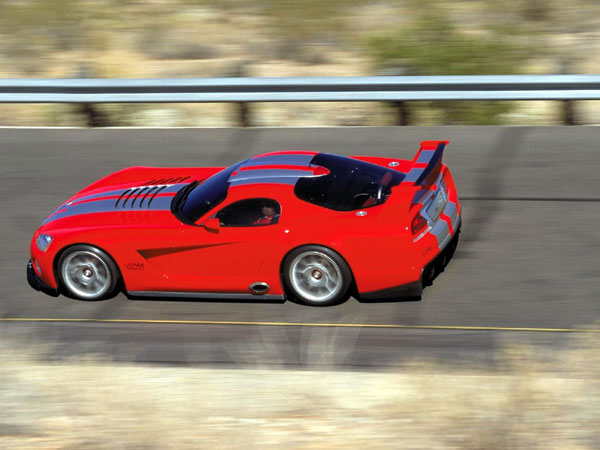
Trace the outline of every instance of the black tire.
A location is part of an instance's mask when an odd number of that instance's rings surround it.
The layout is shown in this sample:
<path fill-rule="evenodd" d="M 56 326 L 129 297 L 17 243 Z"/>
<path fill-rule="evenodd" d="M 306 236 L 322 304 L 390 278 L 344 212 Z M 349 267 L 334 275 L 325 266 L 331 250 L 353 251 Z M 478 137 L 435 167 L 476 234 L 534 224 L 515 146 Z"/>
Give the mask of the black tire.
<path fill-rule="evenodd" d="M 349 267 L 342 257 L 334 251 L 326 247 L 315 245 L 307 245 L 296 249 L 289 253 L 284 260 L 282 267 L 284 283 L 289 296 L 294 300 L 305 305 L 316 306 L 328 306 L 344 302 L 349 296 L 349 291 L 353 278 Z"/>
<path fill-rule="evenodd" d="M 61 291 L 66 296 L 80 300 L 91 301 L 101 300 L 112 297 L 116 294 L 120 279 L 120 273 L 112 258 L 105 252 L 91 245 L 76 245 L 66 249 L 60 256 L 56 268 L 57 277 Z"/>

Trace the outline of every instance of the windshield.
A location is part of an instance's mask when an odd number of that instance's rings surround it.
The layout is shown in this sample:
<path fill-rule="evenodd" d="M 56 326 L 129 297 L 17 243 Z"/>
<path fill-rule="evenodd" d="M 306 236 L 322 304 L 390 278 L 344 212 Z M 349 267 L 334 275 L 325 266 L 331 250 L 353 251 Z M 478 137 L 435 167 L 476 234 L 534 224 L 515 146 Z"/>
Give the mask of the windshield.
<path fill-rule="evenodd" d="M 195 182 L 189 185 L 191 189 L 184 188 L 180 191 L 182 195 L 174 198 L 174 207 L 172 208 L 176 215 L 187 222 L 194 223 L 202 216 L 225 200 L 228 191 L 229 185 L 228 179 L 233 172 L 247 161 L 242 161 L 223 170 L 213 175 L 203 182 L 199 184 Z"/>
<path fill-rule="evenodd" d="M 323 153 L 319 153 L 313 158 L 310 164 L 326 167 L 330 173 L 324 176 L 300 178 L 296 184 L 294 191 L 297 197 L 305 201 L 330 209 L 338 211 L 349 211 L 377 205 L 383 203 L 391 193 L 391 188 L 399 184 L 405 176 L 401 173 L 381 166 L 347 157 Z"/>

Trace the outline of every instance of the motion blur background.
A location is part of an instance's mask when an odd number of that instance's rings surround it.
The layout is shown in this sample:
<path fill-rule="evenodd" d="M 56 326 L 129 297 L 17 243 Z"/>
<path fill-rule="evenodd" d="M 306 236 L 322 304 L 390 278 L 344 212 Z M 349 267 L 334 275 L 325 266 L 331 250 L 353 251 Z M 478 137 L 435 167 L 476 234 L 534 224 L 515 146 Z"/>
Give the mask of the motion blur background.
<path fill-rule="evenodd" d="M 476 75 L 499 74 L 585 74 L 600 73 L 600 3 L 596 0 L 506 0 L 502 2 L 487 0 L 235 0 L 0 0 L 0 78 L 72 78 L 76 77 L 149 78 L 256 76 Z M 560 124 L 564 114 L 556 102 L 524 102 L 424 102 L 407 104 L 410 125 L 469 124 Z M 395 124 L 395 115 L 391 106 L 382 103 L 251 104 L 253 126 L 378 126 Z M 101 126 L 168 126 L 217 127 L 237 125 L 234 104 L 171 104 L 155 105 L 107 104 L 95 106 Z M 55 105 L 0 105 L 0 125 L 86 126 L 81 106 Z M 600 123 L 600 102 L 586 101 L 576 103 L 576 119 L 579 124 Z"/>
<path fill-rule="evenodd" d="M 410 102 L 405 105 L 411 127 L 322 129 L 84 130 L 15 130 L 2 127 L 88 126 L 87 111 L 79 104 L 0 104 L 0 221 L 3 233 L 0 288 L 0 448 L 145 448 L 299 448 L 600 449 L 600 371 L 598 293 L 600 236 L 598 127 L 445 127 L 437 125 L 558 125 L 564 123 L 564 102 Z M 30 237 L 42 218 L 69 195 L 99 177 L 128 165 L 225 165 L 252 154 L 290 146 L 350 154 L 413 155 L 419 139 L 452 139 L 446 160 L 455 175 L 463 203 L 463 234 L 454 260 L 419 302 L 362 304 L 354 300 L 332 308 L 304 308 L 290 302 L 271 305 L 199 302 L 134 302 L 120 297 L 104 302 L 80 302 L 45 296 L 29 288 L 24 277 Z M 600 74 L 600 0 L 0 0 L 0 78 L 159 78 L 414 75 Z M 251 125 L 258 127 L 384 126 L 397 124 L 397 108 L 386 103 L 315 103 L 251 103 Z M 93 106 L 100 127 L 231 127 L 239 125 L 239 105 L 220 104 L 102 104 Z M 572 104 L 577 124 L 600 124 L 600 101 L 579 101 Z M 247 322 L 249 326 L 202 324 L 207 320 Z M 173 323 L 127 323 L 150 318 Z M 200 321 L 194 325 L 174 323 L 181 319 Z"/>

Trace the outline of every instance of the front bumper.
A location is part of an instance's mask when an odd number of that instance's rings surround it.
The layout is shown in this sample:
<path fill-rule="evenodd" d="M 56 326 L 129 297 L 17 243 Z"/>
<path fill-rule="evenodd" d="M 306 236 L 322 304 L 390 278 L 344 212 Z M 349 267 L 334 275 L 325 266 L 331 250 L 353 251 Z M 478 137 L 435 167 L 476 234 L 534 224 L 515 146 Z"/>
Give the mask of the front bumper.
<path fill-rule="evenodd" d="M 47 294 L 55 297 L 59 295 L 58 289 L 53 288 L 47 285 L 39 278 L 34 269 L 30 259 L 27 264 L 27 280 L 30 286 L 36 290 L 43 292 Z"/>

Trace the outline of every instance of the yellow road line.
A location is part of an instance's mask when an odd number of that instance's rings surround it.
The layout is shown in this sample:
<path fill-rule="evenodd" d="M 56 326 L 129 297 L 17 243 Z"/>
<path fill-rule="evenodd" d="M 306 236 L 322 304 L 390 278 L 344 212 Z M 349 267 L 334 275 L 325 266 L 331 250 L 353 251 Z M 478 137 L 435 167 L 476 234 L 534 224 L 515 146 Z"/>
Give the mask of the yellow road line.
<path fill-rule="evenodd" d="M 289 326 L 322 327 L 363 328 L 411 329 L 438 330 L 475 331 L 502 331 L 525 332 L 550 332 L 573 333 L 600 333 L 600 329 L 554 328 L 501 327 L 485 326 L 455 326 L 433 325 L 410 325 L 396 324 L 322 323 L 287 322 L 263 322 L 241 321 L 219 321 L 197 320 L 161 320 L 139 319 L 101 319 L 79 318 L 26 318 L 9 317 L 5 318 L 0 318 L 0 322 L 51 322 L 55 323 L 62 322 L 89 323 L 135 324 L 178 324 L 201 325 L 234 325 L 257 326 Z"/>

